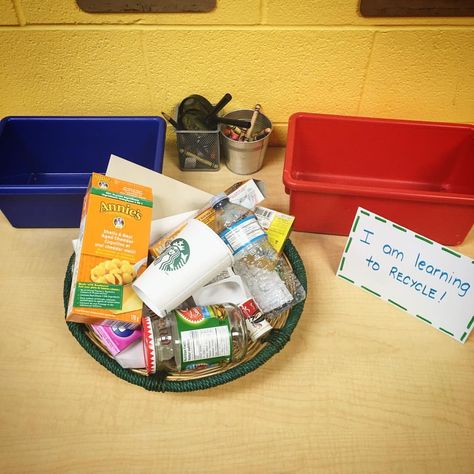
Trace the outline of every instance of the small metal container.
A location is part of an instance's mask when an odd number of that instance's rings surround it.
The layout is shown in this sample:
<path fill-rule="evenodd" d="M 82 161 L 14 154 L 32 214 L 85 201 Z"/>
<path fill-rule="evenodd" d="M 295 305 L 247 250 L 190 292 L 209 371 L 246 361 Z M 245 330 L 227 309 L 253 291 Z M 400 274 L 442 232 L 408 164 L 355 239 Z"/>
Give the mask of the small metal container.
<path fill-rule="evenodd" d="M 221 123 L 220 134 L 223 155 L 226 161 L 227 166 L 233 173 L 244 175 L 255 173 L 262 167 L 271 132 L 258 140 L 252 141 L 236 141 L 224 135 L 223 130 L 227 126 Z M 267 128 L 272 129 L 272 123 L 265 115 L 260 112 L 255 123 L 254 130 L 254 134 Z M 254 110 L 239 110 L 228 113 L 225 117 L 227 118 L 251 120 Z"/>

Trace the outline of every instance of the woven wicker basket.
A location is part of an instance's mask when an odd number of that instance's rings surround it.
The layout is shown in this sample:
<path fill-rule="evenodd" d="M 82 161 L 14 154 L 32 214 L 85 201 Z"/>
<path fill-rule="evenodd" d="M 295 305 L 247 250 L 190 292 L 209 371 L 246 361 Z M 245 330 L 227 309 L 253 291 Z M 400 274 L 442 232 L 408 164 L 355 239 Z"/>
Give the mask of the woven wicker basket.
<path fill-rule="evenodd" d="M 304 302 L 301 302 L 288 311 L 271 321 L 274 328 L 265 339 L 250 343 L 245 357 L 241 361 L 222 366 L 217 366 L 190 372 L 163 372 L 148 376 L 145 370 L 134 370 L 122 368 L 108 353 L 104 347 L 87 325 L 69 322 L 67 324 L 71 332 L 84 349 L 103 366 L 121 379 L 151 391 L 161 391 L 182 392 L 206 389 L 229 382 L 243 376 L 259 367 L 284 347 L 288 341 L 303 311 Z M 287 260 L 306 292 L 307 284 L 306 275 L 303 263 L 297 251 L 291 242 L 287 241 L 284 251 Z M 64 287 L 63 291 L 65 311 L 68 305 L 74 261 L 74 254 L 69 261 L 64 282 Z"/>

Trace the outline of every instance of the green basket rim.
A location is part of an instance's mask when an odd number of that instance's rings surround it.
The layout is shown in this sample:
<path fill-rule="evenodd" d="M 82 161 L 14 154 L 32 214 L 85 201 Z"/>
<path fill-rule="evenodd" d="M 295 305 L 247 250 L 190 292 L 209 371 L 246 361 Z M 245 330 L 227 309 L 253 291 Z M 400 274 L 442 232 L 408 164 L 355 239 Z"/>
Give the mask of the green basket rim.
<path fill-rule="evenodd" d="M 86 332 L 86 325 L 80 323 L 66 322 L 69 329 L 77 341 L 92 357 L 104 367 L 118 377 L 130 383 L 144 388 L 149 391 L 164 392 L 186 392 L 207 389 L 233 381 L 255 370 L 266 362 L 286 345 L 290 339 L 291 335 L 297 324 L 303 311 L 305 300 L 290 309 L 287 319 L 283 327 L 279 329 L 273 329 L 266 341 L 267 345 L 251 359 L 217 374 L 213 374 L 199 379 L 181 380 L 175 381 L 166 379 L 166 373 L 159 373 L 149 376 L 143 375 L 121 367 L 117 362 L 102 351 L 88 336 Z M 307 293 L 307 279 L 303 262 L 292 242 L 288 239 L 285 244 L 284 251 L 292 267 L 293 271 Z M 64 307 L 66 315 L 71 285 L 73 264 L 75 256 L 74 253 L 69 260 L 64 281 L 63 293 Z"/>

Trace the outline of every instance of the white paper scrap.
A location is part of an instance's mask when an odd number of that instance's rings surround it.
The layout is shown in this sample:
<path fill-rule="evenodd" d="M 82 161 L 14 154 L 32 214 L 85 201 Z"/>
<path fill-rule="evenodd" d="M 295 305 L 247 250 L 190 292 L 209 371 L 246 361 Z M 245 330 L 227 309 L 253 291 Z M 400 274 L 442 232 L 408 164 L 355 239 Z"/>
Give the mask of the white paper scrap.
<path fill-rule="evenodd" d="M 177 227 L 182 223 L 196 214 L 197 210 L 195 210 L 159 219 L 156 219 L 151 222 L 150 237 L 149 244 L 152 244 L 165 235 L 173 230 Z M 77 252 L 79 244 L 79 239 L 72 240 L 72 245 L 75 253 Z"/>
<path fill-rule="evenodd" d="M 198 209 L 206 205 L 213 195 L 139 165 L 126 160 L 115 155 L 111 155 L 105 175 L 118 179 L 126 180 L 138 184 L 151 187 L 153 192 L 153 219 L 157 219 L 174 215 Z"/>

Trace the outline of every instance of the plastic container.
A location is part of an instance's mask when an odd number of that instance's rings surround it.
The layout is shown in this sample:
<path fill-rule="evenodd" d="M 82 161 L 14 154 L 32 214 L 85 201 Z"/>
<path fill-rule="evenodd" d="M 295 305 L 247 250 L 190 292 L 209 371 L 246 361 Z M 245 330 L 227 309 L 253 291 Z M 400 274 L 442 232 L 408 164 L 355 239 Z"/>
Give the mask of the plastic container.
<path fill-rule="evenodd" d="M 145 315 L 142 321 L 143 333 L 143 347 L 147 372 L 150 375 L 160 371 L 181 371 L 201 369 L 240 360 L 245 356 L 247 349 L 247 331 L 244 318 L 240 310 L 236 305 L 228 303 L 205 306 L 199 306 L 186 309 L 176 309 L 163 318 L 150 315 Z"/>
<path fill-rule="evenodd" d="M 348 235 L 357 209 L 360 206 L 445 245 L 461 244 L 474 223 L 474 125 L 379 119 L 300 113 L 290 116 L 287 147 L 283 175 L 286 192 L 290 195 L 290 213 L 296 216 L 294 230 L 341 235 Z"/>
<path fill-rule="evenodd" d="M 166 124 L 162 117 L 7 117 L 0 121 L 0 208 L 14 227 L 79 227 L 83 198 L 92 172 L 105 173 L 111 153 L 158 172 L 162 171 Z"/>

